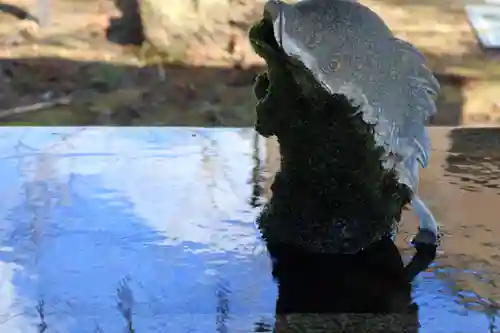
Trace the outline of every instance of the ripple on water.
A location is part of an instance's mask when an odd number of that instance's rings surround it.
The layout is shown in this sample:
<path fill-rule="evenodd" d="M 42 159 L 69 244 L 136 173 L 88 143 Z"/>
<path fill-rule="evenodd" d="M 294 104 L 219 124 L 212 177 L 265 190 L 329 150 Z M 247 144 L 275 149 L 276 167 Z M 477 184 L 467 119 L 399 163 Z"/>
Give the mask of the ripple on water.
<path fill-rule="evenodd" d="M 111 128 L 64 129 L 19 127 L 3 131 L 0 146 L 0 167 L 3 186 L 0 195 L 0 331 L 12 333 L 40 332 L 40 327 L 48 326 L 46 332 L 76 333 L 85 332 L 122 332 L 132 325 L 136 332 L 271 332 L 277 291 L 271 277 L 271 265 L 253 222 L 258 210 L 248 205 L 252 194 L 252 174 L 254 167 L 253 137 L 248 129 Z M 450 260 L 436 263 L 432 269 L 418 277 L 414 284 L 414 296 L 420 307 L 421 332 L 472 333 L 493 331 L 498 296 L 490 291 L 492 278 L 486 278 L 491 270 L 470 272 Z"/>

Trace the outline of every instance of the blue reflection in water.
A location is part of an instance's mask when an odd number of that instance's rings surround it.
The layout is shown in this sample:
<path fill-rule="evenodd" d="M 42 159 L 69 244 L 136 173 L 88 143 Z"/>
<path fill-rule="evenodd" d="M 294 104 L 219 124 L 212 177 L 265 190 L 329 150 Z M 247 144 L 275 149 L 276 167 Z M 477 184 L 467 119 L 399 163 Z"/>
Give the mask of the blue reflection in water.
<path fill-rule="evenodd" d="M 104 332 L 123 332 L 130 319 L 136 332 L 209 332 L 236 326 L 251 328 L 255 322 L 274 312 L 275 291 L 265 253 L 259 249 L 259 242 L 253 220 L 256 213 L 246 206 L 251 193 L 248 182 L 251 169 L 251 135 L 247 139 L 236 131 L 201 133 L 225 144 L 235 141 L 237 146 L 212 152 L 213 160 L 206 160 L 199 148 L 215 150 L 209 140 L 195 136 L 190 130 L 178 132 L 183 141 L 169 134 L 159 139 L 151 153 L 149 144 L 141 142 L 138 132 L 110 135 L 106 131 L 90 130 L 90 135 L 74 139 L 67 145 L 54 146 L 52 142 L 44 143 L 52 148 L 26 154 L 22 159 L 4 158 L 0 165 L 3 175 L 10 175 L 4 193 L 8 200 L 2 202 L 3 225 L 0 258 L 3 271 L 10 270 L 10 278 L 3 283 L 0 318 L 3 332 L 37 332 L 41 323 L 47 327 L 47 332 L 93 332 L 98 328 Z M 106 145 L 112 146 L 108 155 L 100 153 Z M 233 161 L 228 160 L 227 151 L 233 152 Z M 225 320 L 223 314 L 230 306 L 230 313 Z M 97 150 L 97 154 L 86 151 L 88 147 Z"/>
<path fill-rule="evenodd" d="M 499 328 L 498 323 L 500 319 L 496 305 L 492 304 L 487 300 L 480 297 L 483 295 L 474 295 L 468 302 L 464 302 L 453 290 L 454 284 L 452 279 L 438 279 L 435 271 L 422 273 L 415 281 L 414 286 L 414 297 L 420 306 L 420 324 L 422 325 L 421 332 L 426 333 L 471 332 L 486 332 L 490 333 L 497 332 Z M 482 303 L 481 309 L 471 309 L 470 306 L 478 302 Z M 452 270 L 452 268 L 442 268 L 447 271 Z"/>
<path fill-rule="evenodd" d="M 250 332 L 257 322 L 271 323 L 275 308 L 276 294 L 268 260 L 253 221 L 258 211 L 247 205 L 252 193 L 250 181 L 252 169 L 252 132 L 245 129 L 139 128 L 7 128 L 0 131 L 0 173 L 2 180 L 0 201 L 0 332 L 18 333 L 45 332 L 77 333 L 84 332 L 124 332 L 130 324 L 138 332 Z M 421 332 L 488 332 L 492 322 L 482 313 L 465 309 L 433 273 L 425 273 L 416 279 L 414 295 L 420 306 Z"/>

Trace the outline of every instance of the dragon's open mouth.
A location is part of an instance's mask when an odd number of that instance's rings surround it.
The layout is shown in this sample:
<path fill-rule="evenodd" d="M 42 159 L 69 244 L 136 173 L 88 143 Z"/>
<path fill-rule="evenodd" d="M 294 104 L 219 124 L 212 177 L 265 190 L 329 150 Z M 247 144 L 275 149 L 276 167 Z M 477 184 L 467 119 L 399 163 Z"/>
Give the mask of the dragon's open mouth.
<path fill-rule="evenodd" d="M 262 56 L 265 55 L 260 53 L 263 53 L 269 55 L 270 52 L 275 53 L 283 53 L 282 49 L 279 45 L 275 38 L 275 37 L 272 19 L 264 12 L 264 17 L 250 29 L 249 36 L 251 42 L 256 52 Z"/>

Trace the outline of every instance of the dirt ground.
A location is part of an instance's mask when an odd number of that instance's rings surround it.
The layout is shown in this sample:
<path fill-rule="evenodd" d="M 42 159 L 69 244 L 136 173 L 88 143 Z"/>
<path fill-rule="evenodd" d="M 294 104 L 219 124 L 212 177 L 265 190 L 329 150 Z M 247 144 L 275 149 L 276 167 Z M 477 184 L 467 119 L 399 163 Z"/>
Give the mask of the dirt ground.
<path fill-rule="evenodd" d="M 228 26 L 226 33 L 231 34 L 231 43 L 225 47 L 208 43 L 200 45 L 190 56 L 189 60 L 172 58 L 165 62 L 152 56 L 147 48 L 134 45 L 135 41 L 117 43 L 111 28 L 116 26 L 122 14 L 119 9 L 120 1 L 104 0 L 52 0 L 47 27 L 41 28 L 31 18 L 37 15 L 36 0 L 11 0 L 0 5 L 0 122 L 5 125 L 37 124 L 42 125 L 179 125 L 202 126 L 252 126 L 254 100 L 250 88 L 257 73 L 262 70 L 262 63 L 252 51 L 246 37 L 248 25 L 256 18 L 246 17 L 247 25 Z M 464 106 L 469 104 L 465 88 L 478 81 L 478 68 L 489 62 L 479 50 L 467 24 L 458 12 L 457 1 L 445 0 L 408 4 L 406 0 L 366 0 L 366 4 L 379 13 L 398 34 L 425 49 L 444 88 L 439 101 L 439 113 L 433 123 L 440 125 L 458 125 L 464 122 Z M 477 122 L 500 123 L 500 113 L 483 112 L 474 118 Z M 442 38 L 435 38 L 435 31 L 424 28 L 436 21 Z M 480 101 L 486 100 L 489 104 L 473 106 L 480 109 L 490 108 L 489 99 L 481 96 Z M 496 81 L 496 67 L 486 71 Z M 483 93 L 482 89 L 471 95 L 478 96 Z M 450 39 L 450 31 L 454 31 L 455 39 Z M 467 59 L 465 67 L 460 59 Z"/>
<path fill-rule="evenodd" d="M 4 4 L 0 3 L 0 52 L 0 122 L 6 125 L 40 124 L 45 125 L 177 125 L 204 126 L 252 126 L 254 101 L 250 88 L 257 73 L 262 70 L 262 65 L 249 48 L 244 28 L 232 33 L 234 42 L 227 51 L 210 45 L 203 46 L 189 62 L 172 58 L 167 64 L 148 55 L 148 49 L 129 43 L 121 44 L 114 42 L 116 36 L 110 36 L 109 28 L 122 15 L 111 0 L 74 1 L 66 0 L 54 0 L 51 7 L 50 26 L 41 29 L 34 21 L 19 19 Z M 36 15 L 35 0 L 11 2 L 25 15 Z"/>

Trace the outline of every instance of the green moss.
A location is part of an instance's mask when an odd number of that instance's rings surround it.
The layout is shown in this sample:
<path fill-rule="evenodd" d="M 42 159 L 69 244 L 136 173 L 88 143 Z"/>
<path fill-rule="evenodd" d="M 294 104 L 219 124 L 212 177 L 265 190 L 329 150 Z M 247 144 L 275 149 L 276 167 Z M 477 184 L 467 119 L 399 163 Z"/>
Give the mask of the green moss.
<path fill-rule="evenodd" d="M 331 95 L 315 79 L 312 73 L 296 61 L 287 57 L 273 40 L 272 25 L 262 20 L 251 28 L 250 37 L 254 50 L 267 61 L 268 70 L 257 78 L 254 91 L 258 101 L 256 108 L 257 117 L 256 128 L 263 136 L 276 135 L 280 144 L 281 170 L 272 186 L 273 197 L 257 221 L 264 237 L 269 242 L 291 242 L 315 251 L 355 253 L 393 230 L 395 220 L 399 219 L 402 207 L 409 200 L 409 189 L 397 182 L 395 172 L 385 170 L 381 164 L 383 150 L 375 145 L 373 126 L 364 122 L 358 108 L 342 95 Z"/>
<path fill-rule="evenodd" d="M 107 92 L 112 91 L 119 88 L 122 83 L 124 73 L 116 67 L 107 65 L 103 66 L 95 66 L 91 67 L 88 74 L 89 76 L 90 85 L 100 91 Z"/>
<path fill-rule="evenodd" d="M 20 121 L 9 121 L 5 122 L 0 122 L 0 126 L 22 126 L 20 127 L 27 126 L 38 126 L 39 124 L 34 122 Z"/>

